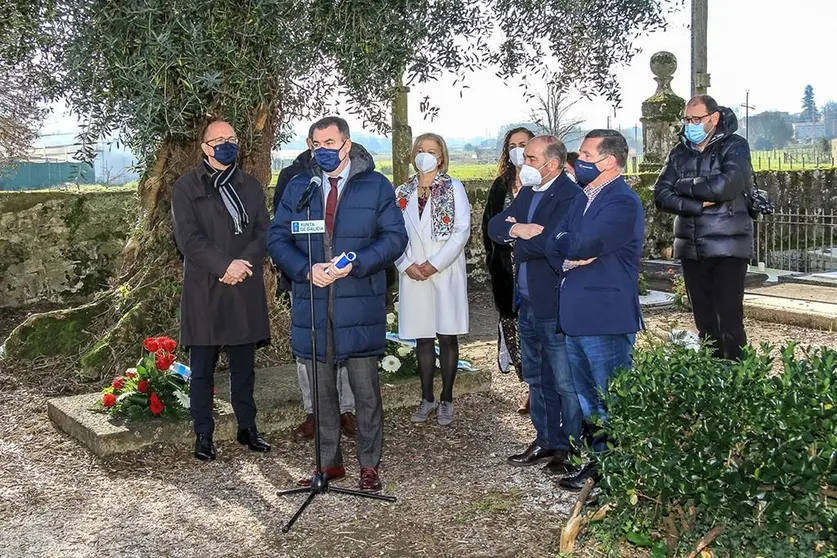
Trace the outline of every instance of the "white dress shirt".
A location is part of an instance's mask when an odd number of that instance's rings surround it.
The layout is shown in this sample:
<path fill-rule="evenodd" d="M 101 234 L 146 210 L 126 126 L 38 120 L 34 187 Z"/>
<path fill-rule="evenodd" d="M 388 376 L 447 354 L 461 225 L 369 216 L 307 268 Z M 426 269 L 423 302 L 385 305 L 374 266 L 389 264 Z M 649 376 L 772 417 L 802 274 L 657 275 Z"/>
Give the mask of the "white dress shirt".
<path fill-rule="evenodd" d="M 338 200 L 348 180 L 351 167 L 351 163 L 350 160 L 338 176 L 339 179 L 337 189 L 338 187 Z M 322 185 L 323 197 L 323 207 L 325 208 L 331 188 L 331 184 L 329 180 L 330 177 L 327 173 L 323 172 L 323 181 Z"/>

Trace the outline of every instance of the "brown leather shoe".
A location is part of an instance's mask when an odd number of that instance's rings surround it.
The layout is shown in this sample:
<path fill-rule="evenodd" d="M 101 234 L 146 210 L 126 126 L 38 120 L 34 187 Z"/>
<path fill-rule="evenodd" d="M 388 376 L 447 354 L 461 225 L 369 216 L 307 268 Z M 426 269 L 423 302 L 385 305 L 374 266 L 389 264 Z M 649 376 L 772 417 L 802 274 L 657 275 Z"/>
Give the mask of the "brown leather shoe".
<path fill-rule="evenodd" d="M 517 411 L 518 414 L 524 415 L 528 415 L 530 412 L 530 397 L 528 391 L 525 400 L 521 404 Z"/>
<path fill-rule="evenodd" d="M 363 491 L 376 492 L 382 490 L 382 485 L 376 468 L 361 468 L 359 485 L 359 489 Z"/>
<path fill-rule="evenodd" d="M 345 476 L 345 469 L 343 465 L 337 465 L 339 466 L 325 467 L 323 468 L 323 472 L 328 478 L 329 482 L 343 479 Z M 297 484 L 300 486 L 307 487 L 311 486 L 311 477 L 307 477 L 299 480 Z M 312 478 L 316 471 L 312 469 Z"/>
<path fill-rule="evenodd" d="M 304 422 L 303 422 L 293 431 L 293 435 L 298 438 L 310 438 L 314 436 L 314 427 L 315 427 L 313 414 L 308 414 Z"/>
<path fill-rule="evenodd" d="M 350 412 L 341 414 L 341 425 L 342 433 L 347 437 L 352 439 L 356 438 L 357 432 L 357 424 L 355 415 Z"/>

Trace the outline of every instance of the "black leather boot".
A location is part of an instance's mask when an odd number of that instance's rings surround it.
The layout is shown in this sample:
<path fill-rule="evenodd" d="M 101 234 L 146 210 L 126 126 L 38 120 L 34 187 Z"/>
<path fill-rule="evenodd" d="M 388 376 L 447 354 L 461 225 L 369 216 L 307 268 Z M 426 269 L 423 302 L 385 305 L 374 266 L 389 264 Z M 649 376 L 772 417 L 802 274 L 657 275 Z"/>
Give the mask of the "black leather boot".
<path fill-rule="evenodd" d="M 197 434 L 196 439 L 194 453 L 196 458 L 202 461 L 215 460 L 216 458 L 216 451 L 211 434 Z"/>
<path fill-rule="evenodd" d="M 251 451 L 260 452 L 268 452 L 271 450 L 271 446 L 267 443 L 258 431 L 256 427 L 250 427 L 250 428 L 238 430 L 237 439 L 238 443 L 242 445 L 247 445 Z"/>

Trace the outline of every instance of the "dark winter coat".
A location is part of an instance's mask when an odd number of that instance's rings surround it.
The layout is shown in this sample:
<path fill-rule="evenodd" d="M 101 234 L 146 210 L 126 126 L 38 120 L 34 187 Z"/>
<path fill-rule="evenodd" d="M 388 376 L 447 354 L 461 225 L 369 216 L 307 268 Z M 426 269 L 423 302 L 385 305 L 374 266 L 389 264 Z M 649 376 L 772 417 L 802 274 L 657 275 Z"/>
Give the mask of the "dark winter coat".
<path fill-rule="evenodd" d="M 292 163 L 292 164 L 282 169 L 278 176 L 273 197 L 273 203 L 272 207 L 274 217 L 277 211 L 286 187 L 291 180 L 298 175 L 307 171 L 312 162 L 312 155 L 310 150 L 306 150 L 298 155 Z"/>
<path fill-rule="evenodd" d="M 350 175 L 339 197 L 335 215 L 332 254 L 354 251 L 357 257 L 348 276 L 335 282 L 328 288 L 314 288 L 315 327 L 317 332 L 317 359 L 326 361 L 326 321 L 331 314 L 333 322 L 334 360 L 338 362 L 354 357 L 377 356 L 384 354 L 386 330 L 386 284 L 385 269 L 404 253 L 408 240 L 402 213 L 395 203 L 394 189 L 387 178 L 374 170 L 375 166 L 371 156 L 359 144 L 353 144 L 350 154 L 351 164 Z M 310 339 L 310 298 L 307 277 L 309 273 L 307 239 L 306 235 L 291 235 L 291 222 L 306 219 L 305 210 L 298 212 L 296 208 L 312 176 L 320 171 L 313 166 L 291 180 L 285 191 L 268 235 L 268 251 L 274 262 L 293 281 L 292 328 L 292 348 L 296 356 L 306 359 L 312 358 Z M 324 234 L 312 235 L 312 257 L 314 263 L 327 261 Z M 310 207 L 312 220 L 324 219 L 324 200 L 321 190 L 312 197 Z M 329 311 L 330 298 L 333 305 Z"/>
<path fill-rule="evenodd" d="M 306 150 L 296 157 L 291 165 L 282 169 L 279 174 L 274 192 L 272 209 L 275 216 L 287 185 L 293 178 L 307 170 L 311 165 L 312 155 L 310 150 Z M 278 270 L 278 286 L 279 290 L 286 292 L 290 291 L 292 287 L 291 282 L 281 270 Z"/>
<path fill-rule="evenodd" d="M 172 213 L 175 239 L 179 250 L 184 257 L 183 286 L 181 300 L 181 344 L 188 346 L 221 346 L 251 344 L 263 345 L 269 342 L 270 331 L 263 275 L 266 233 L 270 223 L 264 191 L 257 179 L 239 169 L 230 179 L 249 216 L 250 222 L 241 235 L 234 235 L 232 221 L 218 192 L 212 185 L 208 171 L 203 162 L 177 180 L 172 191 Z M 231 286 L 220 282 L 233 259 L 244 259 L 252 264 L 253 275 L 237 285 Z"/>
<path fill-rule="evenodd" d="M 702 153 L 684 138 L 671 152 L 655 187 L 655 203 L 658 210 L 676 215 L 674 229 L 675 237 L 674 252 L 677 259 L 698 260 L 721 257 L 751 258 L 753 254 L 753 221 L 749 214 L 744 191 L 752 186 L 753 174 L 748 143 L 743 137 L 733 134 L 737 129 L 737 119 L 730 109 L 721 107 L 721 118 L 714 135 Z M 713 206 L 703 207 L 705 202 L 714 202 Z"/>
<path fill-rule="evenodd" d="M 497 177 L 493 183 L 489 191 L 487 200 L 482 219 L 482 235 L 486 258 L 486 264 L 490 278 L 495 306 L 501 317 L 508 318 L 516 316 L 514 305 L 515 275 L 512 259 L 512 245 L 503 243 L 496 243 L 489 237 L 488 224 L 492 218 L 504 211 L 506 200 L 508 196 L 508 187 L 503 177 Z"/>
<path fill-rule="evenodd" d="M 513 203 L 489 222 L 489 236 L 497 242 L 514 243 L 514 254 L 518 273 L 521 263 L 527 262 L 527 276 L 532 309 L 536 318 L 545 320 L 554 319 L 560 315 L 559 284 L 564 275 L 560 267 L 553 267 L 548 260 L 546 248 L 550 231 L 555 230 L 565 217 L 575 198 L 581 194 L 581 188 L 568 177 L 566 173 L 561 173 L 544 193 L 531 219 L 528 218 L 535 192 L 532 187 L 522 187 Z M 528 240 L 522 239 L 512 239 L 510 232 L 515 223 L 533 223 L 544 226 L 544 232 Z M 510 217 L 514 218 L 514 223 L 507 221 Z"/>

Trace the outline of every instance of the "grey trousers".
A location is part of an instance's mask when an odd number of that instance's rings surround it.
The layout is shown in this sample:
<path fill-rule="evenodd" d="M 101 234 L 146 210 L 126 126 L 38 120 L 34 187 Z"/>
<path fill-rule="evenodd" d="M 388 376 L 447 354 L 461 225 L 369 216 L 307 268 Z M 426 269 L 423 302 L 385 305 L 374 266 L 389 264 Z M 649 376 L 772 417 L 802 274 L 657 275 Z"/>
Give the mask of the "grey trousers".
<path fill-rule="evenodd" d="M 348 376 L 348 369 L 344 366 L 340 366 L 338 371 L 337 386 L 337 391 L 339 400 L 340 414 L 353 413 L 355 406 L 355 401 L 349 381 Z M 313 414 L 312 390 L 306 366 L 303 362 L 298 360 L 297 362 L 298 380 L 303 400 L 303 407 L 306 414 Z"/>
<path fill-rule="evenodd" d="M 381 459 L 383 436 L 383 415 L 377 357 L 365 357 L 363 358 L 351 358 L 345 363 L 348 381 L 354 394 L 357 422 L 357 434 L 356 443 L 358 460 L 362 468 L 377 467 Z M 331 363 L 317 362 L 320 415 L 319 425 L 323 467 L 330 467 L 344 464 L 340 444 L 341 437 L 340 406 L 338 402 L 337 375 Z M 308 372 L 309 382 L 313 382 L 311 361 L 301 361 Z"/>

